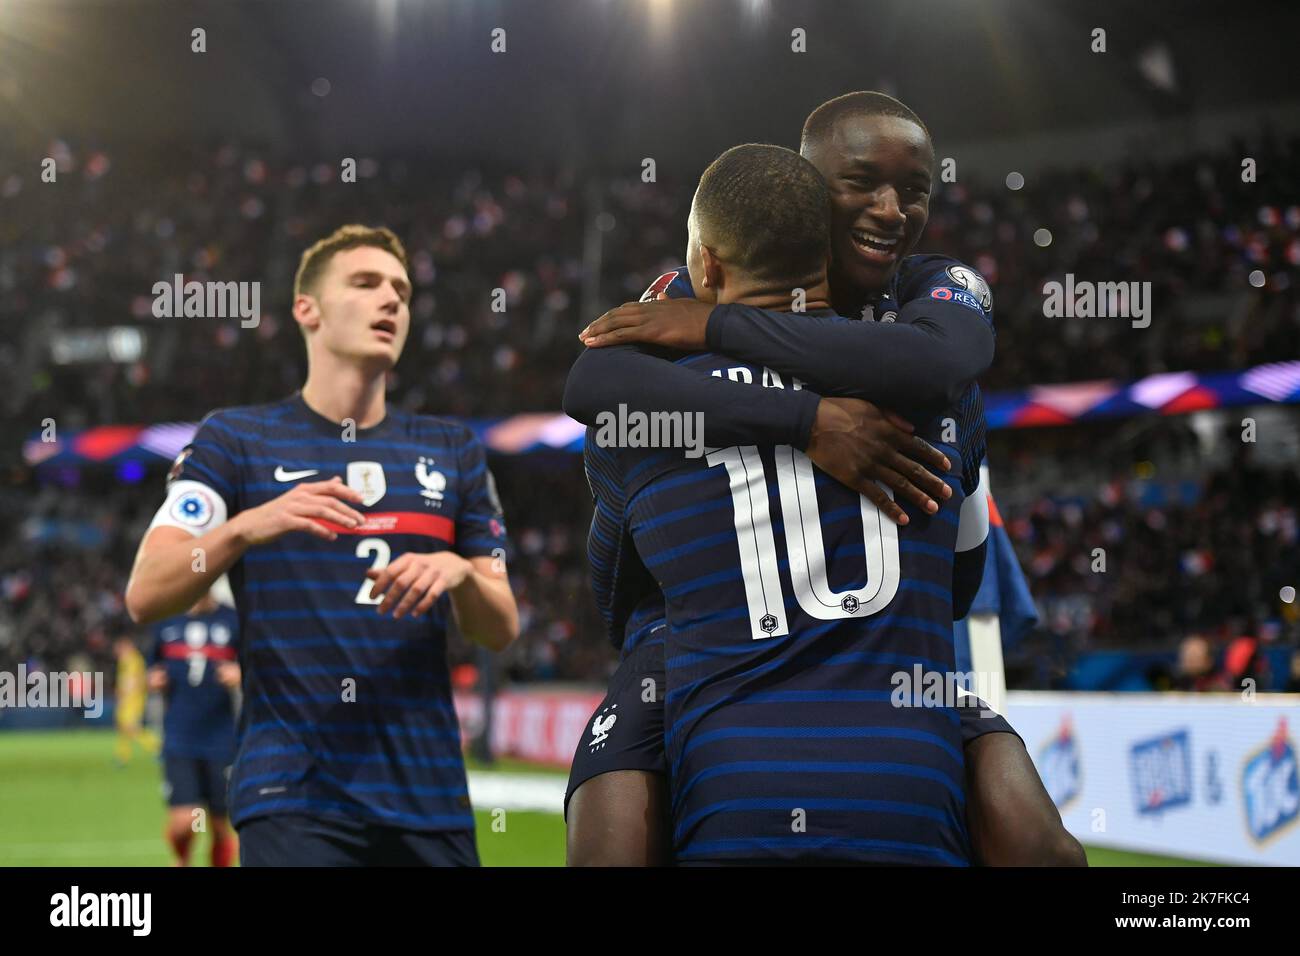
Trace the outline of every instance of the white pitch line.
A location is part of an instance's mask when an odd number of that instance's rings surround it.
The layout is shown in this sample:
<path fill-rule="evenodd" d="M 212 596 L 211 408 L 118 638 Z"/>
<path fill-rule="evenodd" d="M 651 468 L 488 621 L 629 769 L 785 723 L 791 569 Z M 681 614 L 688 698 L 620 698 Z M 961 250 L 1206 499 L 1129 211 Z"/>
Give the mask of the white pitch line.
<path fill-rule="evenodd" d="M 484 810 L 500 809 L 543 812 L 558 814 L 563 813 L 563 801 L 568 778 L 552 774 L 534 774 L 493 771 L 469 771 L 468 776 L 469 795 L 474 808 Z"/>

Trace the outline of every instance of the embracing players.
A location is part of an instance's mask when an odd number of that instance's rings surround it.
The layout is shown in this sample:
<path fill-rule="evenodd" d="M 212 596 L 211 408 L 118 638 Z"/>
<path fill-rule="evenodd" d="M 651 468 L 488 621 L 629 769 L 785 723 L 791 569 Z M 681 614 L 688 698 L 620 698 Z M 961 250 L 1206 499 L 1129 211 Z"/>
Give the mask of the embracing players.
<path fill-rule="evenodd" d="M 904 104 L 878 93 L 855 93 L 831 101 L 814 111 L 805 126 L 802 149 L 830 185 L 832 200 L 832 286 L 838 312 L 880 321 L 841 323 L 729 306 L 721 309 L 681 300 L 621 307 L 583 332 L 589 346 L 642 341 L 684 350 L 709 348 L 785 376 L 800 376 L 830 394 L 872 399 L 923 421 L 956 400 L 952 422 L 966 444 L 961 468 L 968 486 L 983 451 L 981 409 L 973 380 L 991 357 L 991 298 L 981 276 L 959 262 L 934 256 L 908 257 L 927 220 L 933 153 L 925 126 Z M 748 389 L 722 378 L 703 384 L 697 374 L 636 347 L 588 350 L 571 373 L 565 410 L 591 425 L 597 413 L 624 401 L 632 409 L 703 411 L 709 444 L 788 442 L 903 524 L 909 520 L 871 479 L 879 479 L 912 504 L 932 512 L 944 492 L 920 465 L 935 462 L 870 406 L 854 408 L 789 389 Z M 666 855 L 651 825 L 663 796 L 662 705 L 623 709 L 625 733 L 591 754 L 580 744 L 571 781 L 570 858 L 579 862 L 655 862 Z M 1019 739 L 1004 722 L 964 708 L 962 726 L 971 799 L 967 815 L 978 860 L 993 863 L 1082 863 L 1082 851 L 1063 827 Z M 604 707 L 620 699 L 637 673 L 662 674 L 662 612 L 655 582 L 628 553 L 598 496 L 592 539 L 594 584 L 624 655 Z M 958 554 L 954 584 L 959 617 L 982 572 L 982 557 L 976 549 Z M 691 295 L 680 269 L 657 280 L 647 294 Z M 598 467 L 592 489 L 604 483 Z"/>
<path fill-rule="evenodd" d="M 891 675 L 918 665 L 931 673 L 953 674 L 953 566 L 962 503 L 973 483 L 960 462 L 971 458 L 973 432 L 944 442 L 939 427 L 928 427 L 923 435 L 948 455 L 950 493 L 936 512 L 920 512 L 900 529 L 863 495 L 815 468 L 807 455 L 788 444 L 715 447 L 694 459 L 675 449 L 614 448 L 609 478 L 621 492 L 623 519 L 641 564 L 658 580 L 665 600 L 663 730 L 670 779 L 674 858 L 679 862 L 848 862 L 962 864 L 968 861 L 960 720 L 953 705 L 896 707 Z M 702 175 L 689 218 L 688 266 L 695 293 L 711 302 L 779 309 L 800 302 L 806 321 L 846 322 L 829 307 L 829 191 L 815 168 L 796 153 L 778 146 L 747 145 L 725 151 Z M 681 355 L 677 363 L 752 389 L 796 387 L 774 370 L 707 351 Z"/>
<path fill-rule="evenodd" d="M 244 697 L 229 802 L 244 865 L 475 865 L 479 861 L 445 653 L 446 628 L 452 616 L 466 637 L 497 651 L 517 636 L 519 618 L 505 570 L 506 538 L 503 515 L 482 446 L 465 426 L 386 407 L 384 379 L 401 354 L 409 330 L 411 289 L 403 246 L 388 229 L 346 225 L 304 252 L 296 278 L 293 314 L 305 338 L 309 373 L 301 391 L 277 403 L 211 412 L 170 471 L 166 498 L 141 543 L 125 598 L 136 621 L 156 621 L 192 606 L 220 574 L 228 572 L 239 616 Z"/>

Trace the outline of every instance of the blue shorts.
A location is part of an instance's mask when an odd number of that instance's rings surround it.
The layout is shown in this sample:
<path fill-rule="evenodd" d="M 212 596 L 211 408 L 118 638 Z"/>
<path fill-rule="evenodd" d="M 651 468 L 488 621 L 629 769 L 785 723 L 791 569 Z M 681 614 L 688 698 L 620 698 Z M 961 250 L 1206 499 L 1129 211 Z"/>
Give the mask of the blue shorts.
<path fill-rule="evenodd" d="M 479 866 L 479 861 L 473 830 L 426 831 L 412 830 L 358 821 L 318 818 L 295 814 L 275 814 L 251 818 L 238 827 L 241 867 Z"/>
<path fill-rule="evenodd" d="M 621 661 L 610 681 L 607 694 L 593 714 L 578 744 L 572 763 L 564 805 L 566 816 L 570 798 L 580 785 L 593 777 L 610 771 L 636 770 L 667 774 L 668 768 L 664 744 L 664 716 L 663 697 L 665 689 L 664 642 L 647 638 L 651 643 L 641 643 Z"/>
<path fill-rule="evenodd" d="M 231 762 L 204 758 L 171 755 L 164 753 L 163 757 L 165 798 L 169 807 L 204 806 L 214 816 L 228 816 L 227 793 Z"/>
<path fill-rule="evenodd" d="M 587 780 L 607 772 L 632 770 L 668 774 L 663 738 L 664 724 L 663 698 L 664 688 L 664 642 L 660 640 L 639 645 L 622 660 L 610 680 L 607 693 L 589 721 L 573 758 L 564 804 L 566 813 L 572 794 Z M 988 733 L 1010 733 L 1019 737 L 1006 719 L 994 712 L 979 698 L 972 695 L 956 707 L 961 719 L 961 733 L 963 746 Z"/>

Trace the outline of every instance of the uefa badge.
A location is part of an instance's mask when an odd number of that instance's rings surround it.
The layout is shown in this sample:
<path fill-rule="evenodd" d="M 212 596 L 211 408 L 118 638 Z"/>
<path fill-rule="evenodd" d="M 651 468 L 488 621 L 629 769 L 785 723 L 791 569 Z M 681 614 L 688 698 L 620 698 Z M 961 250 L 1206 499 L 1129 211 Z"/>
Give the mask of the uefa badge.
<path fill-rule="evenodd" d="M 381 463 L 370 461 L 348 462 L 346 474 L 347 486 L 362 495 L 362 503 L 366 506 L 374 505 L 386 494 L 386 483 L 383 469 Z"/>
<path fill-rule="evenodd" d="M 970 294 L 978 305 L 984 312 L 988 312 L 992 306 L 992 299 L 991 292 L 983 277 L 970 268 L 960 265 L 955 265 L 947 268 L 947 274 L 953 283 Z"/>

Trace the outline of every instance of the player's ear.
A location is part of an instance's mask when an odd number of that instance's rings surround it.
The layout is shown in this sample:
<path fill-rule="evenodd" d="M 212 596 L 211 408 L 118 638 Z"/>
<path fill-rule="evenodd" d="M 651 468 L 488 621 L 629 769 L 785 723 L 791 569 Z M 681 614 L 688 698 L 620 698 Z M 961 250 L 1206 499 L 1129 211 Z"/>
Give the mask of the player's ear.
<path fill-rule="evenodd" d="M 704 283 L 706 287 L 716 290 L 721 287 L 723 278 L 723 269 L 721 260 L 711 248 L 705 245 L 700 245 L 702 263 L 704 268 Z"/>
<path fill-rule="evenodd" d="M 321 313 L 318 302 L 315 297 L 305 293 L 299 293 L 294 300 L 292 310 L 293 317 L 303 330 L 314 330 L 319 326 Z"/>

